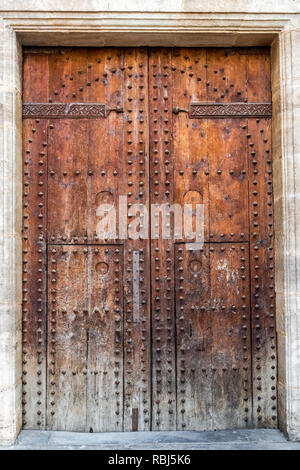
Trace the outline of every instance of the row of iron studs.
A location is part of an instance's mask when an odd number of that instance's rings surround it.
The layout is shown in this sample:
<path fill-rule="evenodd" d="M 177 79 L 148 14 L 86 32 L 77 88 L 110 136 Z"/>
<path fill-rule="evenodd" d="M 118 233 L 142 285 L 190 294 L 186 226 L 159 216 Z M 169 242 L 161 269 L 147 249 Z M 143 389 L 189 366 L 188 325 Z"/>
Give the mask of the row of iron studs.
<path fill-rule="evenodd" d="M 149 322 L 147 294 L 148 290 L 148 277 L 144 269 L 144 264 L 148 254 L 145 240 L 133 241 L 129 239 L 126 243 L 125 266 L 126 291 L 125 300 L 125 343 L 124 347 L 125 355 L 124 359 L 125 369 L 125 417 L 124 430 L 150 430 L 150 399 L 149 395 L 150 379 L 148 371 L 149 363 Z M 125 161 L 127 175 L 128 227 L 131 221 L 130 212 L 133 203 L 147 204 L 148 170 L 147 139 L 147 83 L 146 62 L 147 54 L 143 48 L 124 52 L 124 65 L 123 69 L 125 86 L 124 101 L 125 123 L 124 131 L 125 135 Z M 133 280 L 133 260 L 135 250 L 138 252 L 138 260 L 139 274 L 138 279 L 139 287 L 139 303 L 138 307 L 139 319 L 134 318 Z M 144 221 L 140 216 L 140 224 L 143 225 Z M 135 414 L 136 410 L 140 415 Z"/>
<path fill-rule="evenodd" d="M 46 297 L 46 273 L 45 269 L 46 241 L 45 235 L 46 227 L 45 207 L 46 203 L 45 190 L 47 147 L 47 131 L 48 121 L 30 120 L 24 130 L 24 153 L 23 158 L 24 162 L 23 221 L 23 301 L 22 306 L 23 318 L 22 337 L 23 353 L 23 388 L 22 392 L 23 396 L 22 402 L 23 406 L 23 426 L 31 428 L 40 427 L 44 425 L 45 418 L 44 414 L 45 394 L 45 368 L 43 363 L 45 348 L 45 319 Z M 37 298 L 37 305 L 32 305 L 33 291 Z M 30 259 L 32 264 L 28 265 Z"/>
<path fill-rule="evenodd" d="M 276 381 L 276 341 L 275 318 L 274 268 L 273 261 L 274 257 L 273 248 L 273 202 L 272 179 L 272 164 L 270 147 L 270 120 L 264 120 L 248 121 L 248 137 L 250 180 L 252 186 L 250 189 L 251 211 L 251 242 L 250 246 L 252 274 L 252 301 L 253 361 L 254 418 L 259 426 L 277 426 Z M 263 195 L 263 206 L 260 208 L 259 199 Z M 261 273 L 261 266 L 265 268 Z M 261 181 L 260 188 L 257 182 Z M 270 346 L 271 352 L 267 351 Z"/>
<path fill-rule="evenodd" d="M 191 57 L 185 53 L 182 55 L 183 65 L 179 67 L 174 64 L 172 66 L 172 71 L 176 71 L 183 75 L 187 74 L 190 82 L 196 81 L 197 84 L 201 83 L 216 96 L 217 102 L 228 96 L 228 94 L 236 96 L 236 101 L 247 102 L 246 96 L 243 96 L 243 91 L 237 88 L 233 80 L 233 76 L 230 81 L 226 75 L 226 71 L 220 69 L 214 64 L 208 63 L 209 56 L 205 58 L 205 63 L 198 57 Z M 56 101 L 62 92 L 68 93 L 69 100 L 83 101 L 83 93 L 91 87 L 101 85 L 103 81 L 107 81 L 111 75 L 117 74 L 127 69 L 124 65 L 118 66 L 111 64 L 112 56 L 107 54 L 106 59 L 108 65 L 103 72 L 92 75 L 93 65 L 99 64 L 104 60 L 99 57 L 89 58 L 87 55 L 87 69 L 79 68 L 76 72 L 76 77 L 71 71 L 67 71 L 64 76 L 51 91 L 50 103 Z M 72 64 L 72 52 L 65 57 L 66 63 Z M 174 53 L 174 57 L 179 57 L 181 53 L 180 50 Z M 212 78 L 209 80 L 208 74 L 209 70 Z M 224 56 L 228 56 L 229 52 L 225 51 Z"/>
<path fill-rule="evenodd" d="M 159 430 L 170 429 L 176 429 L 176 404 L 174 324 L 174 318 L 172 314 L 174 306 L 174 287 L 173 246 L 170 240 L 163 240 L 159 234 L 159 218 L 154 219 L 154 238 L 151 243 L 152 275 L 153 282 L 152 287 L 153 304 L 152 309 L 153 369 L 153 429 Z M 173 203 L 172 109 L 172 101 L 170 96 L 172 85 L 171 54 L 167 49 L 159 52 L 151 53 L 149 63 L 149 76 L 151 100 L 150 105 L 150 141 L 151 163 L 151 177 L 152 185 L 151 204 Z M 167 218 L 166 224 L 170 224 L 170 211 Z"/>

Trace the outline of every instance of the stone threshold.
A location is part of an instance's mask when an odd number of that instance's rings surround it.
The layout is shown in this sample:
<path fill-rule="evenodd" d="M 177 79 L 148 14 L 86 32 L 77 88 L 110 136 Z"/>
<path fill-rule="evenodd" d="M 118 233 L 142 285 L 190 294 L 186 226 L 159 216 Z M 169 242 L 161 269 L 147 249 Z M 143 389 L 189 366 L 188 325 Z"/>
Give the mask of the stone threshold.
<path fill-rule="evenodd" d="M 22 430 L 19 435 L 15 444 L 11 446 L 0 446 L 0 450 L 54 450 L 58 449 L 69 450 L 186 450 L 300 450 L 300 442 L 289 442 L 279 430 L 267 429 L 249 429 L 244 430 L 204 431 L 197 432 L 193 431 L 145 432 L 131 432 L 87 433 L 75 432 Z"/>

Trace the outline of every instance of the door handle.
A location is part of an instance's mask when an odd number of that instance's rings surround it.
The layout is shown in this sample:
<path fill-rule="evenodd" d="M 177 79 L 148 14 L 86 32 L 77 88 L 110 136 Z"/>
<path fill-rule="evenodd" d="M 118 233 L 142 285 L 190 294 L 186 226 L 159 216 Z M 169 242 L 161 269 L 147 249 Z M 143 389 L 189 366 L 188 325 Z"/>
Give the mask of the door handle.
<path fill-rule="evenodd" d="M 114 111 L 117 113 L 123 113 L 124 111 L 123 107 L 121 106 L 117 106 L 113 108 L 107 108 L 107 111 L 108 113 Z"/>
<path fill-rule="evenodd" d="M 173 114 L 180 114 L 178 113 L 183 112 L 188 113 L 189 111 L 187 109 L 183 109 L 178 107 L 173 107 Z"/>

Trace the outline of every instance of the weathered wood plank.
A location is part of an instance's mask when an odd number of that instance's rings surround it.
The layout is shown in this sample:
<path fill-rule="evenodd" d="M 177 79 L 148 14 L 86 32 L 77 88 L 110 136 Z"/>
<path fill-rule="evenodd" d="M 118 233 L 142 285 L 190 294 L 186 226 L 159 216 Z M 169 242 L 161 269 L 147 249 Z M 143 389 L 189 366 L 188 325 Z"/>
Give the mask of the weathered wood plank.
<path fill-rule="evenodd" d="M 126 163 L 125 195 L 127 199 L 127 209 L 128 237 L 125 241 L 124 268 L 124 296 L 125 306 L 124 345 L 125 376 L 124 391 L 124 431 L 151 430 L 151 376 L 150 369 L 151 357 L 150 304 L 149 239 L 142 234 L 148 227 L 148 221 L 139 204 L 143 204 L 149 211 L 149 188 L 148 117 L 148 57 L 147 50 L 143 48 L 125 49 L 123 65 L 125 86 L 124 93 L 124 156 Z"/>
<path fill-rule="evenodd" d="M 175 353 L 174 290 L 174 264 L 173 229 L 167 239 L 168 224 L 172 223 L 172 216 L 170 208 L 174 202 L 174 166 L 172 130 L 172 99 L 173 91 L 172 68 L 172 51 L 168 49 L 151 49 L 149 57 L 149 80 L 150 160 L 150 195 L 152 207 L 151 218 L 151 232 L 152 236 L 151 245 L 152 311 L 152 393 L 153 413 L 152 430 L 169 430 L 176 429 L 176 376 Z M 165 210 L 159 211 L 157 206 L 165 205 Z M 163 212 L 165 216 L 163 221 Z"/>

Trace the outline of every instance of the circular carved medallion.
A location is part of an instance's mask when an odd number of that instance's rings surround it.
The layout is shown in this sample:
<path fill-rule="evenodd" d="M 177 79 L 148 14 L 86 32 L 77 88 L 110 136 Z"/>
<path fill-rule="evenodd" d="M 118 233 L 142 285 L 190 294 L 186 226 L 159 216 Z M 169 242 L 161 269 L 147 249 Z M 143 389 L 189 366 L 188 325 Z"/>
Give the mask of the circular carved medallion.
<path fill-rule="evenodd" d="M 192 260 L 189 264 L 189 268 L 192 274 L 196 274 L 200 272 L 201 270 L 201 265 L 200 261 L 196 260 Z"/>
<path fill-rule="evenodd" d="M 97 273 L 102 276 L 106 274 L 108 271 L 109 267 L 107 263 L 103 262 L 98 262 L 95 268 Z"/>

